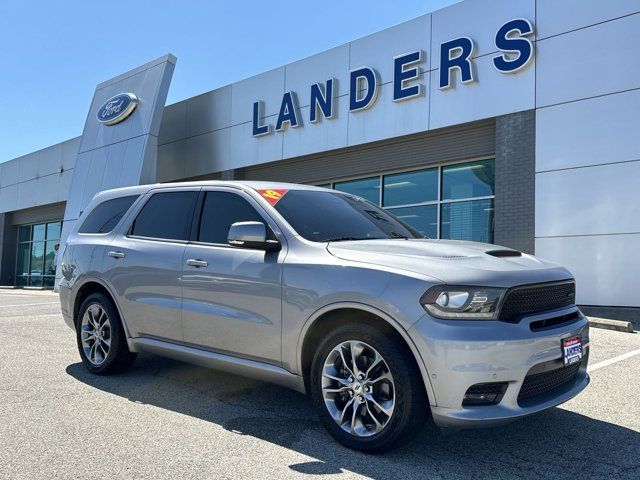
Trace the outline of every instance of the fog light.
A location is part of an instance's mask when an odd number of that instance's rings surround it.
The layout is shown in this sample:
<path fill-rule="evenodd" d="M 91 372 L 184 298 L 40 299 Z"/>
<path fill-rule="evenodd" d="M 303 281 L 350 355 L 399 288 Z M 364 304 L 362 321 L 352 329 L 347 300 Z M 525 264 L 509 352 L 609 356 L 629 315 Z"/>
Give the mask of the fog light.
<path fill-rule="evenodd" d="M 508 386 L 508 382 L 493 382 L 489 383 L 483 383 L 472 385 L 467 391 L 463 399 L 462 406 L 482 405 L 494 405 L 500 403 Z"/>

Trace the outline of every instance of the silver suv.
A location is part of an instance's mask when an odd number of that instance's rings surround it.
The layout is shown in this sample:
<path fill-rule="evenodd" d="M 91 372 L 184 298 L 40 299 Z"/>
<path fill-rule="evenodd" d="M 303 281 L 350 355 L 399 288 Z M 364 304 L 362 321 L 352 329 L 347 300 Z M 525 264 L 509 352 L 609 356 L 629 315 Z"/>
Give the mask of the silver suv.
<path fill-rule="evenodd" d="M 514 250 L 480 243 L 428 239 L 386 211 L 359 197 L 317 187 L 260 182 L 202 182 L 137 186 L 98 193 L 74 227 L 62 250 L 60 296 L 65 322 L 76 331 L 79 353 L 88 371 L 104 376 L 130 367 L 138 352 L 148 352 L 276 383 L 311 395 L 326 428 L 338 441 L 351 448 L 372 452 L 384 451 L 408 441 L 419 431 L 430 414 L 438 426 L 462 428 L 504 423 L 563 403 L 588 386 L 589 323 L 575 305 L 575 283 L 567 269 Z"/>

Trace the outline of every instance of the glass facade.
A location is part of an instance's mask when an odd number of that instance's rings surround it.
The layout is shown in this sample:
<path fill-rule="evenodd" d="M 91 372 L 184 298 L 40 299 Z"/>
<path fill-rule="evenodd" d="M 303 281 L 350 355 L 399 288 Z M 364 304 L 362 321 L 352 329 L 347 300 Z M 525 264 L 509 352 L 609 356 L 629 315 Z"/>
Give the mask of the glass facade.
<path fill-rule="evenodd" d="M 20 226 L 18 232 L 18 251 L 16 269 L 16 286 L 32 286 L 53 288 L 55 280 L 56 245 L 59 243 L 62 225 L 61 221 Z"/>
<path fill-rule="evenodd" d="M 489 243 L 493 243 L 493 237 L 495 182 L 495 159 L 482 160 L 441 166 L 406 172 L 385 174 L 359 179 L 332 182 L 321 186 L 347 192 L 364 198 L 389 210 L 406 223 L 412 226 L 430 238 L 469 240 Z"/>

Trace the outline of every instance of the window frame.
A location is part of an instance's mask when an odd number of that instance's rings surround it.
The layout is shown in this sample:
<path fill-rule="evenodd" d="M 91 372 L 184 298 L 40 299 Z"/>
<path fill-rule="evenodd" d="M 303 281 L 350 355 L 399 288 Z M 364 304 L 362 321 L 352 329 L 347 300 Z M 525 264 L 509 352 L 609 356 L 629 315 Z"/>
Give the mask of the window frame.
<path fill-rule="evenodd" d="M 146 194 L 142 195 L 142 200 L 134 208 L 129 210 L 130 214 L 124 214 L 122 221 L 128 216 L 131 217 L 126 219 L 128 223 L 123 236 L 129 239 L 168 243 L 174 243 L 185 244 L 189 243 L 193 230 L 193 218 L 197 209 L 201 194 L 202 187 L 184 186 L 186 187 L 161 188 L 149 190 Z M 194 205 L 189 234 L 187 240 L 173 239 L 134 235 L 132 231 L 136 220 L 144 208 L 153 196 L 157 194 L 168 193 L 177 193 L 179 192 L 192 192 L 196 194 L 196 200 Z"/>
<path fill-rule="evenodd" d="M 238 195 L 249 203 L 263 220 L 268 229 L 270 229 L 278 241 L 281 245 L 285 244 L 285 237 L 277 223 L 269 214 L 259 202 L 251 195 L 241 188 L 230 186 L 219 186 L 205 187 L 201 190 L 195 210 L 191 228 L 190 238 L 188 244 L 190 245 L 237 250 L 254 250 L 265 251 L 259 248 L 239 247 L 223 243 L 202 242 L 197 240 L 198 235 L 204 209 L 204 202 L 207 192 L 223 192 Z"/>
<path fill-rule="evenodd" d="M 115 232 L 119 231 L 119 227 L 122 223 L 127 217 L 130 212 L 135 208 L 138 202 L 140 202 L 140 198 L 145 195 L 139 193 L 138 194 L 115 196 L 111 198 L 105 200 L 98 204 L 92 209 L 87 214 L 86 218 L 81 222 L 77 228 L 77 235 L 88 236 L 106 236 L 111 235 Z M 133 197 L 133 195 L 137 197 L 124 213 L 118 222 L 114 226 L 110 231 L 106 232 L 80 232 L 80 230 L 91 214 L 100 206 L 109 201 L 127 197 Z"/>
<path fill-rule="evenodd" d="M 17 287 L 19 278 L 25 279 L 26 283 L 24 286 L 31 286 L 48 288 L 45 284 L 45 278 L 53 278 L 55 283 L 55 275 L 45 274 L 44 269 L 46 262 L 46 250 L 47 244 L 53 242 L 60 243 L 64 219 L 53 219 L 44 221 L 34 222 L 17 225 L 16 240 L 15 248 L 16 256 L 14 264 L 14 278 L 13 282 Z M 31 275 L 32 255 L 33 243 L 40 243 L 43 245 L 42 274 L 34 276 L 41 278 L 38 285 L 31 285 L 31 278 L 35 275 Z M 18 273 L 18 264 L 20 260 L 20 245 L 28 245 L 28 275 L 23 275 Z M 60 236 L 55 239 L 48 237 L 48 225 L 56 223 L 60 223 Z M 45 237 L 41 240 L 33 240 L 33 227 L 36 225 L 44 225 L 45 229 Z M 30 231 L 29 240 L 20 241 L 20 229 L 24 227 L 29 227 Z"/>
<path fill-rule="evenodd" d="M 437 212 L 437 237 L 434 239 L 441 239 L 442 223 L 442 205 L 448 203 L 455 203 L 479 200 L 494 200 L 494 209 L 495 207 L 495 177 L 494 180 L 494 194 L 486 196 L 472 197 L 460 199 L 443 199 L 442 196 L 443 171 L 445 167 L 462 164 L 477 162 L 485 160 L 495 160 L 495 155 L 487 155 L 483 156 L 444 162 L 431 165 L 427 165 L 389 170 L 377 174 L 361 175 L 334 178 L 330 180 L 324 180 L 312 183 L 313 185 L 326 188 L 328 184 L 333 191 L 335 188 L 335 184 L 355 180 L 378 178 L 380 187 L 379 190 L 378 206 L 393 213 L 394 209 L 435 205 Z M 383 206 L 384 196 L 384 177 L 388 175 L 392 175 L 400 173 L 411 173 L 430 169 L 437 169 L 438 176 L 437 199 L 433 201 L 417 202 L 419 203 L 397 205 L 386 207 Z M 496 231 L 492 231 L 493 237 Z"/>

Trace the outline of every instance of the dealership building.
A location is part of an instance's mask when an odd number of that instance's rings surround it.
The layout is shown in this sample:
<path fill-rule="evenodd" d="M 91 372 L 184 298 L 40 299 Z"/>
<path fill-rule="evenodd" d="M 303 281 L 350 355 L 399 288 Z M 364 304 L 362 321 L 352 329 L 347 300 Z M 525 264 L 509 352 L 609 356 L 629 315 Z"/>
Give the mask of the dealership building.
<path fill-rule="evenodd" d="M 55 281 L 55 245 L 63 239 L 96 192 L 120 186 L 186 180 L 268 180 L 313 184 L 357 194 L 389 210 L 431 238 L 473 240 L 512 247 L 566 265 L 577 278 L 577 300 L 588 313 L 636 321 L 640 316 L 640 149 L 640 64 L 636 52 L 640 41 L 640 1 L 603 2 L 595 0 L 467 0 L 323 52 L 165 107 L 176 59 L 170 54 L 97 85 L 81 136 L 0 164 L 0 285 L 52 287 Z"/>

